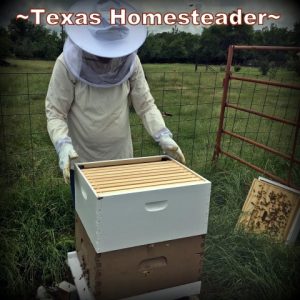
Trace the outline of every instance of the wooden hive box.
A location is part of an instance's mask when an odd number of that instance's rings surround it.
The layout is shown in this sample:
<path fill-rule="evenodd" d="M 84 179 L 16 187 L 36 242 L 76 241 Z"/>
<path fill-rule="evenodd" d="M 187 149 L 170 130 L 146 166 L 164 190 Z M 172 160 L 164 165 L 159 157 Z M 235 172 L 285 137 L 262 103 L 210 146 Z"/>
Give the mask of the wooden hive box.
<path fill-rule="evenodd" d="M 197 236 L 167 241 L 101 253 L 96 252 L 77 214 L 75 223 L 76 241 L 76 249 L 83 273 L 79 277 L 84 276 L 90 290 L 96 300 L 113 300 L 145 294 L 156 291 L 192 283 L 199 283 L 201 279 L 205 236 Z M 199 289 L 198 293 L 200 293 L 200 284 Z"/>
<path fill-rule="evenodd" d="M 75 207 L 78 215 L 96 252 L 100 253 L 166 241 L 206 234 L 207 230 L 211 183 L 188 168 L 167 156 L 156 156 L 152 157 L 90 163 L 75 164 Z"/>

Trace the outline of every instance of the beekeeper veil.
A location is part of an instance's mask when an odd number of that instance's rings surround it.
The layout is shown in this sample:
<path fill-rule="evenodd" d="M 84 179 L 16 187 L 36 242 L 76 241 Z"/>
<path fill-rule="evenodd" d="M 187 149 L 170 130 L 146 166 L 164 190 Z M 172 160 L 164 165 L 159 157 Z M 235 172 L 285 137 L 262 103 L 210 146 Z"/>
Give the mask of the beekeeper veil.
<path fill-rule="evenodd" d="M 126 56 L 115 58 L 109 58 L 96 56 L 85 51 L 80 48 L 69 38 L 68 38 L 64 46 L 64 57 L 68 70 L 79 80 L 92 86 L 105 88 L 121 84 L 129 78 L 133 71 L 135 66 L 135 60 L 136 52 L 130 54 Z"/>
<path fill-rule="evenodd" d="M 112 0 L 110 1 L 91 1 L 81 1 L 77 3 L 70 8 L 70 12 L 74 13 L 78 12 L 87 14 L 98 13 L 102 16 L 100 25 L 67 25 L 66 30 L 68 37 L 65 43 L 63 52 L 66 65 L 69 71 L 79 80 L 92 86 L 105 88 L 121 84 L 130 77 L 135 68 L 136 54 L 137 50 L 144 42 L 148 31 L 144 25 L 119 25 L 121 24 L 111 25 L 110 20 L 111 9 L 113 9 L 118 13 L 123 7 L 127 14 L 136 11 L 133 7 L 123 1 Z"/>

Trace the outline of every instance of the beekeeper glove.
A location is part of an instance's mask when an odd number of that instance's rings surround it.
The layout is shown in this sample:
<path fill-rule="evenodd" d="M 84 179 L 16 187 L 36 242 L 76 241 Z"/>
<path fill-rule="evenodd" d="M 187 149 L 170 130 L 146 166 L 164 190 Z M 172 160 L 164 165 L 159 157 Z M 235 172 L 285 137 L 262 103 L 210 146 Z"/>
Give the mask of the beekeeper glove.
<path fill-rule="evenodd" d="M 182 163 L 185 164 L 185 158 L 180 148 L 177 144 L 172 138 L 172 133 L 166 128 L 165 128 L 155 135 L 155 140 L 157 140 L 162 149 L 164 153 L 168 155 Z"/>
<path fill-rule="evenodd" d="M 70 160 L 77 158 L 78 158 L 78 155 L 74 149 L 71 142 L 71 139 L 68 138 L 61 141 L 60 142 L 56 148 L 59 158 L 59 166 L 63 173 L 64 180 L 67 185 L 70 181 Z"/>

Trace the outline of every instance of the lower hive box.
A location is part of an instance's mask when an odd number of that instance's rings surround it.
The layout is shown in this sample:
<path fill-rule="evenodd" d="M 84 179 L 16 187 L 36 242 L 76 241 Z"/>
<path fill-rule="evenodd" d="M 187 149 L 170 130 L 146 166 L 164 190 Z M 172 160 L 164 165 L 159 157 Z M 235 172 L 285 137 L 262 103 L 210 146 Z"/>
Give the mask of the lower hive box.
<path fill-rule="evenodd" d="M 196 236 L 150 244 L 124 249 L 97 254 L 90 240 L 78 215 L 76 215 L 75 229 L 76 235 L 76 249 L 85 278 L 91 291 L 96 299 L 103 299 L 107 300 L 120 299 L 150 292 L 162 289 L 199 281 L 201 280 L 201 275 L 205 236 Z"/>

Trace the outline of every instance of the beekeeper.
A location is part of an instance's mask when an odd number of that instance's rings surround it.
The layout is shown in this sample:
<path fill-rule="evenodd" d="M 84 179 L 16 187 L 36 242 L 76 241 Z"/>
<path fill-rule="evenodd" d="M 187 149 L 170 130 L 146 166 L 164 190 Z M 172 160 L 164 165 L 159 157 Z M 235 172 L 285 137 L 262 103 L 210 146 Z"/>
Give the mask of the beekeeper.
<path fill-rule="evenodd" d="M 160 146 L 165 153 L 184 163 L 185 159 L 179 147 L 172 138 L 172 134 L 167 128 L 160 112 L 155 104 L 144 75 L 141 63 L 137 54 L 137 49 L 144 43 L 148 30 L 142 25 L 131 26 L 127 25 L 110 25 L 109 18 L 109 8 L 126 8 L 127 12 L 135 11 L 133 7 L 118 1 L 107 1 L 91 2 L 83 1 L 74 5 L 69 11 L 76 12 L 101 12 L 102 22 L 98 25 L 70 25 L 65 27 L 68 37 L 64 45 L 63 53 L 57 58 L 49 85 L 46 100 L 47 129 L 59 157 L 59 165 L 63 173 L 65 182 L 69 182 L 71 175 L 71 186 L 74 178 L 72 169 L 70 174 L 70 167 L 76 162 L 129 158 L 133 157 L 133 150 L 129 120 L 129 107 L 131 102 L 147 131 Z"/>

